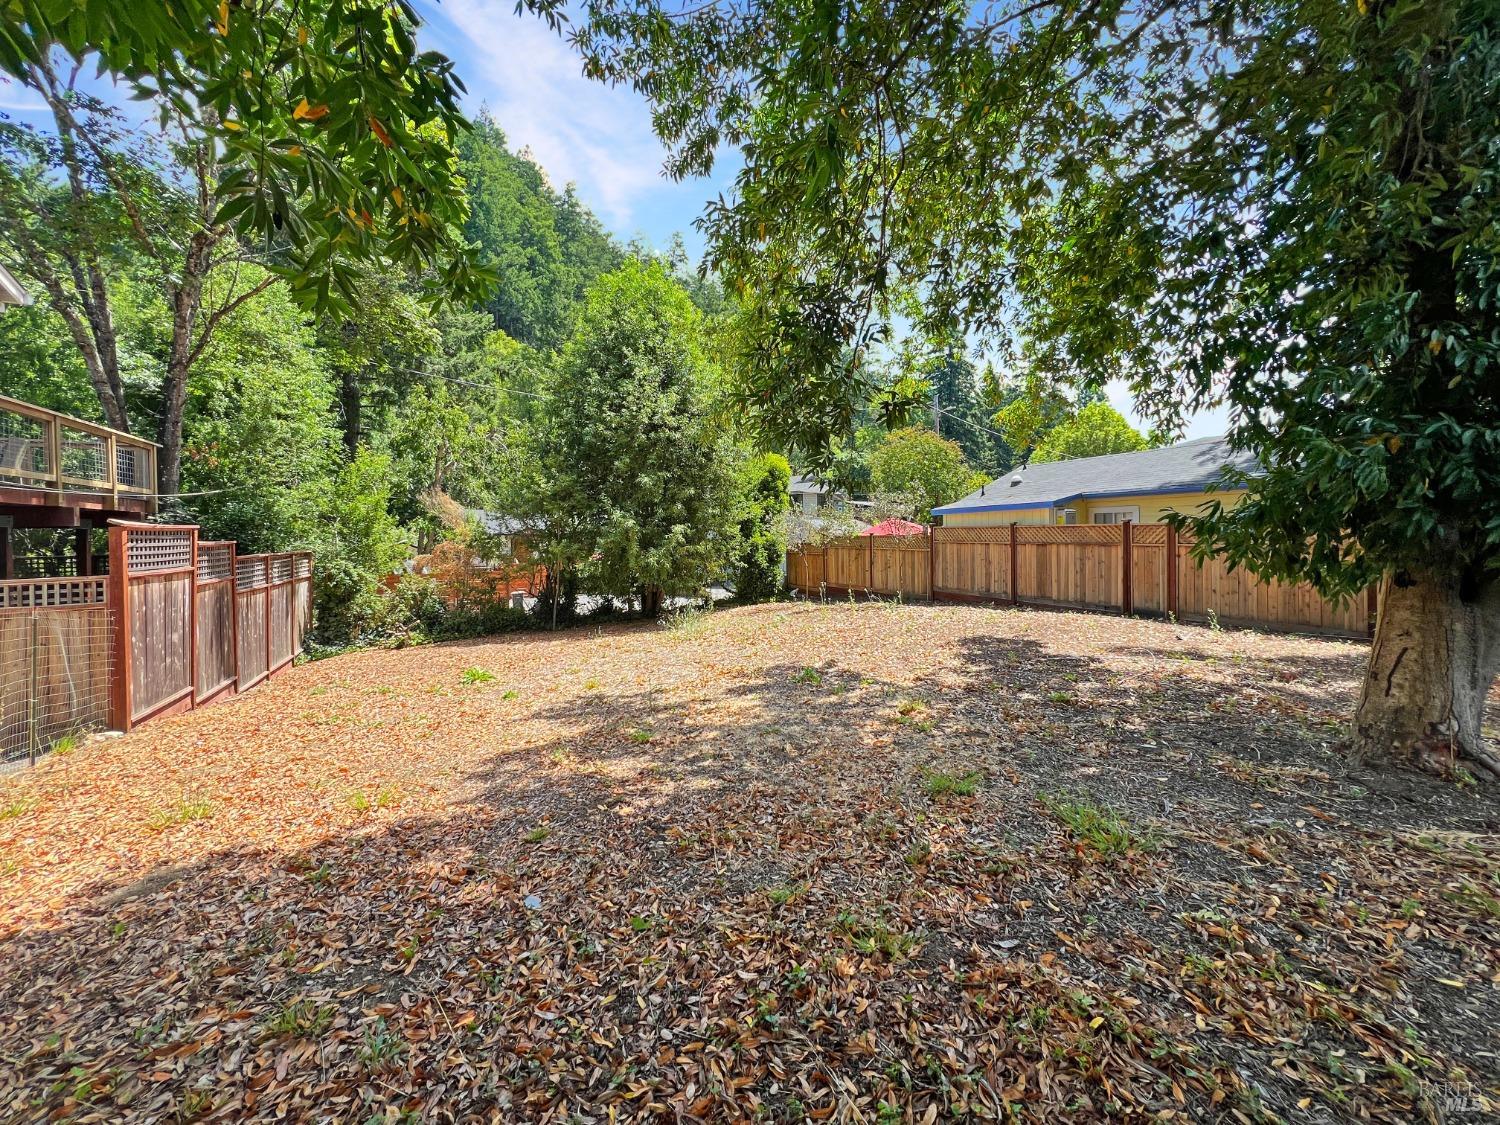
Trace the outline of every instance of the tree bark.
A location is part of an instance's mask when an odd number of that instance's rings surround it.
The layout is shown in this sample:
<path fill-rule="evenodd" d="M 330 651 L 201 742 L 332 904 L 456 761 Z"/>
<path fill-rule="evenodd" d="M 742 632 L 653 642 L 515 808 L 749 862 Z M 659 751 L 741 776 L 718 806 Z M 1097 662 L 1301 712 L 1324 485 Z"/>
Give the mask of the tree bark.
<path fill-rule="evenodd" d="M 1377 626 L 1353 729 L 1352 752 L 1355 760 L 1410 767 L 1451 778 L 1461 767 L 1490 780 L 1500 780 L 1500 759 L 1483 738 L 1483 719 L 1488 692 L 1500 670 L 1500 581 L 1490 580 L 1468 591 L 1459 580 L 1431 572 L 1400 571 L 1386 575 L 1379 587 Z"/>

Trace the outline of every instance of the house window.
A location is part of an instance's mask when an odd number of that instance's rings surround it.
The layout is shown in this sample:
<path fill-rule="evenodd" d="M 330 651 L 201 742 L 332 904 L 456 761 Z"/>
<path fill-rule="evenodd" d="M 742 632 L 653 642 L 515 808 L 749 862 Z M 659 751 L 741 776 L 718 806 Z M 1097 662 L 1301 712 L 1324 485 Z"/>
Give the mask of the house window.
<path fill-rule="evenodd" d="M 1091 523 L 1096 524 L 1119 524 L 1126 521 L 1139 522 L 1139 507 L 1134 506 L 1130 507 L 1104 508 L 1095 508 L 1091 513 Z"/>

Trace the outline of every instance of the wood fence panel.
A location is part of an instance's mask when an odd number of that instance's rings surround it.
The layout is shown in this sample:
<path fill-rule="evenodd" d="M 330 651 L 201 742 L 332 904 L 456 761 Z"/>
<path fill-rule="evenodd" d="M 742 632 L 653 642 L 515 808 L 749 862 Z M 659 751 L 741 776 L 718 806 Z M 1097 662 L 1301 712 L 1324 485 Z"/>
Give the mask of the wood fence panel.
<path fill-rule="evenodd" d="M 863 543 L 830 543 L 826 549 L 826 582 L 828 586 L 851 590 L 866 590 L 870 585 L 869 552 Z"/>
<path fill-rule="evenodd" d="M 866 549 L 872 553 L 874 580 L 871 589 L 880 595 L 925 599 L 930 597 L 928 540 L 926 536 L 903 537 L 870 537 L 871 543 Z"/>
<path fill-rule="evenodd" d="M 269 670 L 269 641 L 267 627 L 266 603 L 269 595 L 265 588 L 239 592 L 236 596 L 238 643 L 238 662 L 237 673 L 239 690 L 243 691 L 263 678 Z"/>
<path fill-rule="evenodd" d="M 1123 525 L 1018 525 L 982 528 L 936 528 L 930 537 L 842 542 L 817 550 L 788 553 L 789 583 L 807 592 L 817 592 L 825 580 L 828 587 L 907 597 L 959 597 L 992 600 L 1120 612 L 1125 606 L 1125 538 Z M 1210 559 L 1200 565 L 1191 555 L 1191 539 L 1173 536 L 1165 524 L 1132 525 L 1130 539 L 1131 613 L 1174 614 L 1184 620 L 1216 619 L 1229 624 L 1364 637 L 1368 633 L 1367 604 L 1363 596 L 1335 607 L 1308 585 L 1262 581 L 1241 568 L 1231 571 L 1221 559 Z"/>
<path fill-rule="evenodd" d="M 227 542 L 198 543 L 195 592 L 196 640 L 195 701 L 201 702 L 234 686 L 237 676 L 236 616 L 234 601 L 235 543 Z"/>
<path fill-rule="evenodd" d="M 231 582 L 220 581 L 209 585 L 200 585 L 196 592 L 197 665 L 196 698 L 202 700 L 232 684 L 236 677 L 236 663 L 234 593 Z"/>
<path fill-rule="evenodd" d="M 156 711 L 192 690 L 193 680 L 192 654 L 193 578 L 191 570 L 171 573 L 130 576 L 126 611 L 129 621 L 130 718 L 133 722 Z"/>
<path fill-rule="evenodd" d="M 932 547 L 934 551 L 933 580 L 939 594 L 950 593 L 964 596 L 1005 600 L 1010 599 L 1010 528 L 940 528 L 933 529 Z"/>
<path fill-rule="evenodd" d="M 273 671 L 294 657 L 292 619 L 292 602 L 293 592 L 289 583 L 270 588 L 270 608 L 271 666 Z"/>

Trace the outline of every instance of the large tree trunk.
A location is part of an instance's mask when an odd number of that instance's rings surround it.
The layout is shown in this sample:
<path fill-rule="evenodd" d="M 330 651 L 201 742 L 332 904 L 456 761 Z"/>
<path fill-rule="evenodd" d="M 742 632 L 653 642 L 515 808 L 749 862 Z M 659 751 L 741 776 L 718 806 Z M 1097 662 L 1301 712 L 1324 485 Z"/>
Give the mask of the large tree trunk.
<path fill-rule="evenodd" d="M 362 398 L 359 377 L 353 370 L 344 370 L 341 374 L 341 379 L 339 395 L 341 410 L 341 422 L 346 453 L 351 460 L 357 455 L 362 433 Z"/>
<path fill-rule="evenodd" d="M 1428 572 L 1400 571 L 1385 576 L 1380 585 L 1377 627 L 1353 731 L 1353 755 L 1360 761 L 1404 765 L 1450 777 L 1461 767 L 1492 779 L 1500 779 L 1500 759 L 1484 740 L 1482 724 L 1488 692 L 1500 669 L 1500 581 L 1491 580 L 1469 591 L 1459 580 Z"/>

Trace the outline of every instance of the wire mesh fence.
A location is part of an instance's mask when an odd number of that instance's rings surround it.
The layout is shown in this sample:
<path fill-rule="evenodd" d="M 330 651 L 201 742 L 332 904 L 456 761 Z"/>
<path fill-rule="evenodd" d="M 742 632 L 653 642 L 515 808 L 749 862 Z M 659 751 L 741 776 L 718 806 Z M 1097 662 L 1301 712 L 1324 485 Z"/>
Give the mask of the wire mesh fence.
<path fill-rule="evenodd" d="M 35 762 L 37 758 L 80 734 L 108 726 L 112 653 L 112 625 L 101 578 L 6 583 L 0 594 L 0 771 Z"/>

